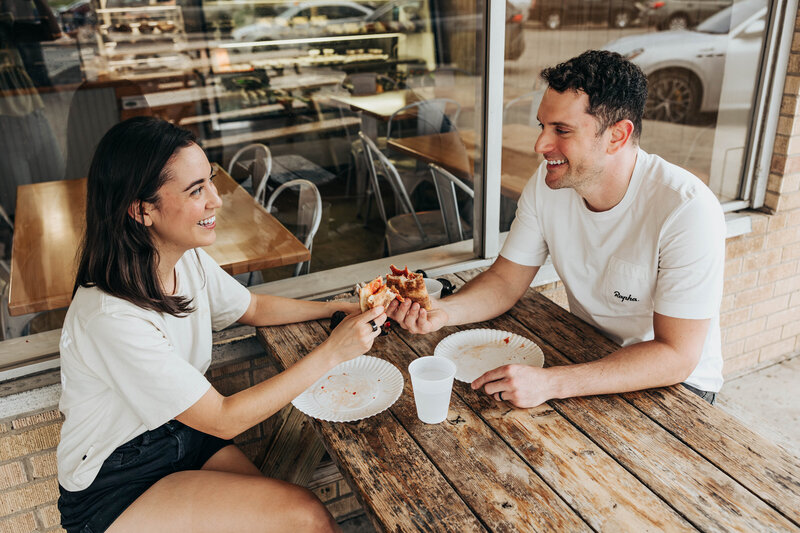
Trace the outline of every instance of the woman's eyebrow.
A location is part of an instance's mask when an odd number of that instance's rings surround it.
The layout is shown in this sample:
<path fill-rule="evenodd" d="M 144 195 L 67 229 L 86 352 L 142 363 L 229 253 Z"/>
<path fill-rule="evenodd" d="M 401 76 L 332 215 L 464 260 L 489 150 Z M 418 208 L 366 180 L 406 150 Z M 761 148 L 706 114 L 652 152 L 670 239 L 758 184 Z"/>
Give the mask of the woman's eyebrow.
<path fill-rule="evenodd" d="M 185 192 L 197 185 L 200 184 L 204 183 L 206 180 L 206 178 L 202 178 L 204 179 L 199 179 L 194 181 L 187 186 L 183 191 L 184 192 Z"/>

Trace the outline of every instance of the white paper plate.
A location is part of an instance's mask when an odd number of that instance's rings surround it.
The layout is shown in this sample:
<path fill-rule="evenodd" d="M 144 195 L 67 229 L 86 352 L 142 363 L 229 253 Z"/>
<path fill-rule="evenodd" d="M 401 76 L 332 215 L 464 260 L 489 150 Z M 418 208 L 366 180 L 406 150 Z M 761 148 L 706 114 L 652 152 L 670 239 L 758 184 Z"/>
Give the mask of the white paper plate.
<path fill-rule="evenodd" d="M 339 364 L 292 401 L 293 406 L 307 415 L 320 420 L 339 422 L 355 421 L 375 415 L 390 407 L 398 398 L 402 391 L 404 382 L 402 375 L 396 367 L 384 360 L 374 357 L 363 355 L 352 360 Z"/>
<path fill-rule="evenodd" d="M 544 356 L 542 350 L 531 340 L 513 333 L 499 330 L 487 329 L 476 329 L 454 333 L 440 341 L 434 351 L 434 355 L 449 358 L 457 364 L 456 380 L 470 383 L 489 370 L 508 364 L 521 364 L 542 367 L 544 362 Z"/>

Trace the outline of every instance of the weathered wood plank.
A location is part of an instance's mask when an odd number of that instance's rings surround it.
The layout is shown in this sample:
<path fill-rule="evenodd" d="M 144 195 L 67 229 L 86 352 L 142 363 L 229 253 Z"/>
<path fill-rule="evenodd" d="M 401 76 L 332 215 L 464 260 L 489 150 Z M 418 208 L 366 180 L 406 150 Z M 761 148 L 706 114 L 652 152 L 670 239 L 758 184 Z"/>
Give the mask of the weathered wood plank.
<path fill-rule="evenodd" d="M 487 527 L 493 531 L 587 531 L 591 530 L 525 462 L 465 404 L 454 394 L 452 398 L 447 421 L 440 424 L 424 424 L 417 418 L 411 383 L 407 370 L 408 364 L 419 356 L 393 334 L 376 340 L 375 352 L 398 368 L 404 376 L 404 391 L 390 410 L 436 465 L 463 499 Z"/>
<path fill-rule="evenodd" d="M 796 525 L 800 526 L 800 507 L 794 503 L 800 501 L 800 460 L 780 447 L 748 429 L 737 420 L 719 409 L 713 408 L 695 395 L 679 386 L 622 395 L 625 399 L 668 431 L 788 518 Z M 542 295 L 530 291 L 509 314 L 530 328 L 574 362 L 593 360 L 612 352 L 618 347 L 610 339 L 592 334 L 595 330 Z"/>
<path fill-rule="evenodd" d="M 308 417 L 290 405 L 287 414 L 268 449 L 260 469 L 267 477 L 283 480 L 306 487 L 325 452 L 324 446 Z"/>
<path fill-rule="evenodd" d="M 360 502 L 370 514 L 372 520 L 382 529 L 394 531 L 433 531 L 433 523 L 436 531 L 484 531 L 484 527 L 407 432 L 387 410 L 368 419 L 350 423 L 334 423 L 315 421 L 326 447 L 344 476 L 355 490 Z M 268 351 L 285 366 L 294 362 L 327 337 L 319 323 L 311 322 L 287 326 L 258 328 L 257 335 Z"/>
<path fill-rule="evenodd" d="M 547 404 L 533 409 L 514 409 L 505 403 L 496 402 L 481 392 L 473 391 L 466 383 L 456 383 L 453 392 L 512 446 L 549 486 L 553 488 L 591 527 L 597 530 L 662 531 L 685 531 L 692 526 L 579 430 Z M 440 339 L 456 331 L 484 327 L 497 327 L 530 337 L 530 332 L 507 317 L 501 323 L 494 321 L 441 330 L 428 335 L 416 336 L 400 330 L 395 333 L 408 343 L 419 353 L 431 353 Z"/>

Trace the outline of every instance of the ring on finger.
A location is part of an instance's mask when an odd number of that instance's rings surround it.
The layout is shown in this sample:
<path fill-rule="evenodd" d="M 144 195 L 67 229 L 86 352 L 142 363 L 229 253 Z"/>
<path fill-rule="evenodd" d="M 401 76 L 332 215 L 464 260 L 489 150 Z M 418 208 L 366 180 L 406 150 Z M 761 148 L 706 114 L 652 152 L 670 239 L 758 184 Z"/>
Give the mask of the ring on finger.
<path fill-rule="evenodd" d="M 379 326 L 373 321 L 375 320 L 370 320 L 369 322 L 370 326 L 371 324 L 372 332 L 377 332 L 379 328 Z"/>

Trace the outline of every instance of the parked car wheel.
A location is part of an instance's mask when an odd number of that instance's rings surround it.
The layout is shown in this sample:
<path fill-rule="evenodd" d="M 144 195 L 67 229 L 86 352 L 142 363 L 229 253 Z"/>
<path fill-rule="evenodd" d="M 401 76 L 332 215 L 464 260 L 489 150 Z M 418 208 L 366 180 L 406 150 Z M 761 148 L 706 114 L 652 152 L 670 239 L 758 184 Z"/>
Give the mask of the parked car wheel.
<path fill-rule="evenodd" d="M 702 91 L 699 80 L 691 73 L 687 71 L 674 69 L 653 72 L 648 78 L 648 95 L 646 103 L 644 116 L 649 119 L 665 121 L 676 123 L 688 123 L 696 117 L 701 103 Z"/>
<path fill-rule="evenodd" d="M 688 15 L 680 13 L 672 16 L 668 19 L 665 25 L 665 29 L 672 30 L 683 30 L 688 28 L 690 24 L 689 20 Z"/>
<path fill-rule="evenodd" d="M 562 23 L 561 16 L 560 12 L 556 11 L 551 11 L 546 13 L 543 19 L 543 21 L 546 27 L 551 30 L 555 30 L 560 28 Z"/>
<path fill-rule="evenodd" d="M 610 25 L 616 28 L 622 29 L 627 27 L 631 24 L 634 19 L 634 16 L 629 10 L 621 9 L 613 13 L 610 19 Z"/>

